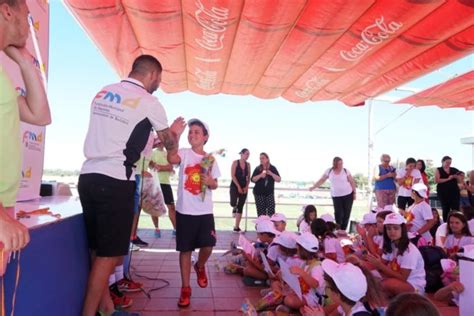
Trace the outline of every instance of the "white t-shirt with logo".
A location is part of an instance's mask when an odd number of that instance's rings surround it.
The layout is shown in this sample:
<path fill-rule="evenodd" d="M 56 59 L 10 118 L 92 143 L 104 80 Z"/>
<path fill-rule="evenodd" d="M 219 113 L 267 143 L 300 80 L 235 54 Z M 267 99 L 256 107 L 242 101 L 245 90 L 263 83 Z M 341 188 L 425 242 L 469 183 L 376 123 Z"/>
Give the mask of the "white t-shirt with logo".
<path fill-rule="evenodd" d="M 422 181 L 421 172 L 417 169 L 413 169 L 410 174 L 402 185 L 399 186 L 398 192 L 398 196 L 409 197 L 411 197 L 412 187 L 415 183 Z M 405 177 L 407 173 L 406 169 L 398 169 L 396 175 L 396 179 L 400 179 Z"/>
<path fill-rule="evenodd" d="M 182 214 L 189 215 L 204 215 L 213 213 L 212 190 L 208 188 L 206 188 L 203 201 L 203 195 L 201 185 L 201 162 L 204 156 L 196 153 L 190 148 L 178 149 L 178 154 L 181 159 L 179 173 L 178 193 L 176 207 L 176 211 Z M 210 171 L 211 177 L 215 179 L 219 178 L 221 174 L 216 160 L 215 159 Z"/>
<path fill-rule="evenodd" d="M 445 241 L 443 248 L 445 248 L 448 254 L 449 255 L 457 253 L 460 249 L 461 248 L 467 245 L 471 245 L 474 244 L 474 237 L 470 236 L 461 236 L 461 238 L 455 238 L 454 234 L 449 234 L 451 235 L 448 235 Z"/>
<path fill-rule="evenodd" d="M 471 235 L 473 235 L 474 237 L 474 219 L 472 219 L 468 221 L 469 231 L 470 229 Z"/>
<path fill-rule="evenodd" d="M 422 202 L 417 204 L 413 204 L 408 208 L 406 216 L 407 222 L 413 224 L 409 230 L 410 232 L 415 233 L 422 227 L 428 222 L 426 221 L 433 219 L 433 214 L 431 208 L 427 202 L 423 200 Z M 432 237 L 429 230 L 420 235 L 428 242 L 432 242 Z"/>
<path fill-rule="evenodd" d="M 104 87 L 92 100 L 89 126 L 84 145 L 84 154 L 86 158 L 81 170 L 81 174 L 97 173 L 102 174 L 121 180 L 127 180 L 134 179 L 134 165 L 139 160 L 141 152 L 145 148 L 152 126 L 157 132 L 168 128 L 167 116 L 163 107 L 156 97 L 147 92 L 140 81 L 131 78 L 127 78 L 121 82 Z"/>
<path fill-rule="evenodd" d="M 331 167 L 325 171 L 324 175 L 327 176 L 331 184 L 330 187 L 332 197 L 340 197 L 345 196 L 350 194 L 353 190 L 348 178 L 352 174 L 346 169 L 342 169 L 338 175 Z"/>
<path fill-rule="evenodd" d="M 326 254 L 330 254 L 335 253 L 337 259 L 336 259 L 338 263 L 342 263 L 345 262 L 345 256 L 339 241 L 338 239 L 333 237 L 328 236 L 323 240 L 324 246 L 324 253 Z"/>
<path fill-rule="evenodd" d="M 398 250 L 393 243 L 392 246 L 392 253 L 388 254 L 384 253 L 381 258 L 389 262 L 389 266 L 396 271 L 399 271 L 400 268 L 407 269 L 411 270 L 407 280 L 419 293 L 424 293 L 424 288 L 426 284 L 426 276 L 424 266 L 424 261 L 422 256 L 420 252 L 417 247 L 410 242 L 407 250 L 402 255 L 398 255 Z"/>

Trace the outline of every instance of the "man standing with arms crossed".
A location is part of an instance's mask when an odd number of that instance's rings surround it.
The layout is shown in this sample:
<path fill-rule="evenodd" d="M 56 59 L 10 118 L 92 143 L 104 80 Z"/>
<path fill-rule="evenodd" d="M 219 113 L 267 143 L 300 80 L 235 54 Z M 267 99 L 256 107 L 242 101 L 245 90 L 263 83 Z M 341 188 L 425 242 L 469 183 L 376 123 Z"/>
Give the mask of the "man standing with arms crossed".
<path fill-rule="evenodd" d="M 0 63 L 0 241 L 3 245 L 3 251 L 14 251 L 23 248 L 29 241 L 28 229 L 12 217 L 17 193 L 19 186 L 21 171 L 21 164 L 20 121 L 36 125 L 48 125 L 51 121 L 51 117 L 47 98 L 37 70 L 32 62 L 32 57 L 25 47 L 29 32 L 28 17 L 29 11 L 25 0 L 0 0 L 0 49 L 19 66 L 27 92 L 26 96 L 18 96 L 11 81 Z"/>
<path fill-rule="evenodd" d="M 121 82 L 107 86 L 99 91 L 92 102 L 89 127 L 84 146 L 86 160 L 83 164 L 79 178 L 78 189 L 85 221 L 89 247 L 92 251 L 92 263 L 83 310 L 83 316 L 93 316 L 98 311 L 110 314 L 115 309 L 109 295 L 108 280 L 110 274 L 128 252 L 130 236 L 132 226 L 135 184 L 134 169 L 146 144 L 152 128 L 157 132 L 158 136 L 168 150 L 178 149 L 177 136 L 183 132 L 185 125 L 184 118 L 177 118 L 169 128 L 164 107 L 152 93 L 157 90 L 161 81 L 162 66 L 157 59 L 148 55 L 142 55 L 135 59 L 129 76 Z"/>

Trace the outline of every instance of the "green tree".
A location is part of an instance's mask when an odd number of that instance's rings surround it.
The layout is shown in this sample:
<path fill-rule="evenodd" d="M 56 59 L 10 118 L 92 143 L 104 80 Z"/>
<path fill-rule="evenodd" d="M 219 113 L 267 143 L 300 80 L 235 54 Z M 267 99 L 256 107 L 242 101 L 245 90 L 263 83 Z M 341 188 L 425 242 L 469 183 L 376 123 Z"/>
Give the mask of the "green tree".
<path fill-rule="evenodd" d="M 353 175 L 353 178 L 356 184 L 356 187 L 360 189 L 364 188 L 367 185 L 368 181 L 368 177 L 365 176 L 361 173 L 357 173 Z"/>

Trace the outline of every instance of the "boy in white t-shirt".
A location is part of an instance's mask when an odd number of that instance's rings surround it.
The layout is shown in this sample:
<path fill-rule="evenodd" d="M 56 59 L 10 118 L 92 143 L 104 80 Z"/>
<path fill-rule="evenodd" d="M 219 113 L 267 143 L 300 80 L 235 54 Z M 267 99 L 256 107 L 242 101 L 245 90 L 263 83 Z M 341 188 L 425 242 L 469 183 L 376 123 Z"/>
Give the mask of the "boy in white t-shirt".
<path fill-rule="evenodd" d="M 405 217 L 407 221 L 407 225 L 409 232 L 418 234 L 422 236 L 425 240 L 427 242 L 431 244 L 433 243 L 433 239 L 430 233 L 431 227 L 435 224 L 435 220 L 433 217 L 433 213 L 430 206 L 425 199 L 428 191 L 426 186 L 422 183 L 415 183 L 412 188 L 412 198 L 415 202 L 410 206 L 405 214 Z"/>
<path fill-rule="evenodd" d="M 188 135 L 188 141 L 191 147 L 168 152 L 168 161 L 172 164 L 179 164 L 180 168 L 179 173 L 178 195 L 176 207 L 176 250 L 180 252 L 180 266 L 182 281 L 181 294 L 178 303 L 178 307 L 186 307 L 190 305 L 191 289 L 190 284 L 191 262 L 191 254 L 196 248 L 200 248 L 198 259 L 194 266 L 197 276 L 197 283 L 202 288 L 207 287 L 208 281 L 205 269 L 205 265 L 216 243 L 216 236 L 213 212 L 212 191 L 218 187 L 217 179 L 220 175 L 219 167 L 213 157 L 204 151 L 204 146 L 209 137 L 209 128 L 207 124 L 197 119 L 192 119 L 188 121 L 189 130 Z"/>
<path fill-rule="evenodd" d="M 407 207 L 412 205 L 414 201 L 411 197 L 412 186 L 416 183 L 420 182 L 422 180 L 420 171 L 416 167 L 416 160 L 413 158 L 408 158 L 406 161 L 406 165 L 405 169 L 401 169 L 397 170 L 396 180 L 399 185 L 397 201 L 397 205 L 403 216 Z"/>

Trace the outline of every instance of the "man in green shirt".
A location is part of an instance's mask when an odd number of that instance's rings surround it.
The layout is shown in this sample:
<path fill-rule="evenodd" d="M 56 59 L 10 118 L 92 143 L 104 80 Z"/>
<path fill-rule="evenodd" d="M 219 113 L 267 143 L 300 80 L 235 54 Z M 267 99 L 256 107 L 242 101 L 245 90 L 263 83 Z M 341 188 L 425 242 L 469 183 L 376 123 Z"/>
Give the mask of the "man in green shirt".
<path fill-rule="evenodd" d="M 166 204 L 169 212 L 169 217 L 173 227 L 173 236 L 177 235 L 176 234 L 176 213 L 173 193 L 170 181 L 170 177 L 173 171 L 173 165 L 169 164 L 167 157 L 167 153 L 165 150 L 164 144 L 161 142 L 159 138 L 155 138 L 153 151 L 149 165 L 151 169 L 153 169 L 158 172 L 161 190 Z M 152 220 L 154 224 L 155 228 L 155 237 L 161 238 L 161 232 L 159 228 L 159 220 L 157 216 L 152 216 Z"/>
<path fill-rule="evenodd" d="M 0 65 L 0 190 L 0 240 L 5 251 L 22 249 L 29 241 L 29 236 L 27 228 L 9 216 L 13 214 L 15 202 L 20 180 L 21 168 L 20 129 L 20 120 L 35 125 L 46 125 L 50 123 L 51 119 L 49 107 L 45 92 L 31 56 L 25 47 L 29 32 L 28 17 L 28 8 L 25 0 L 0 0 L 0 49 L 19 66 L 27 92 L 27 96 L 17 96 L 16 92 L 2 65 Z"/>

